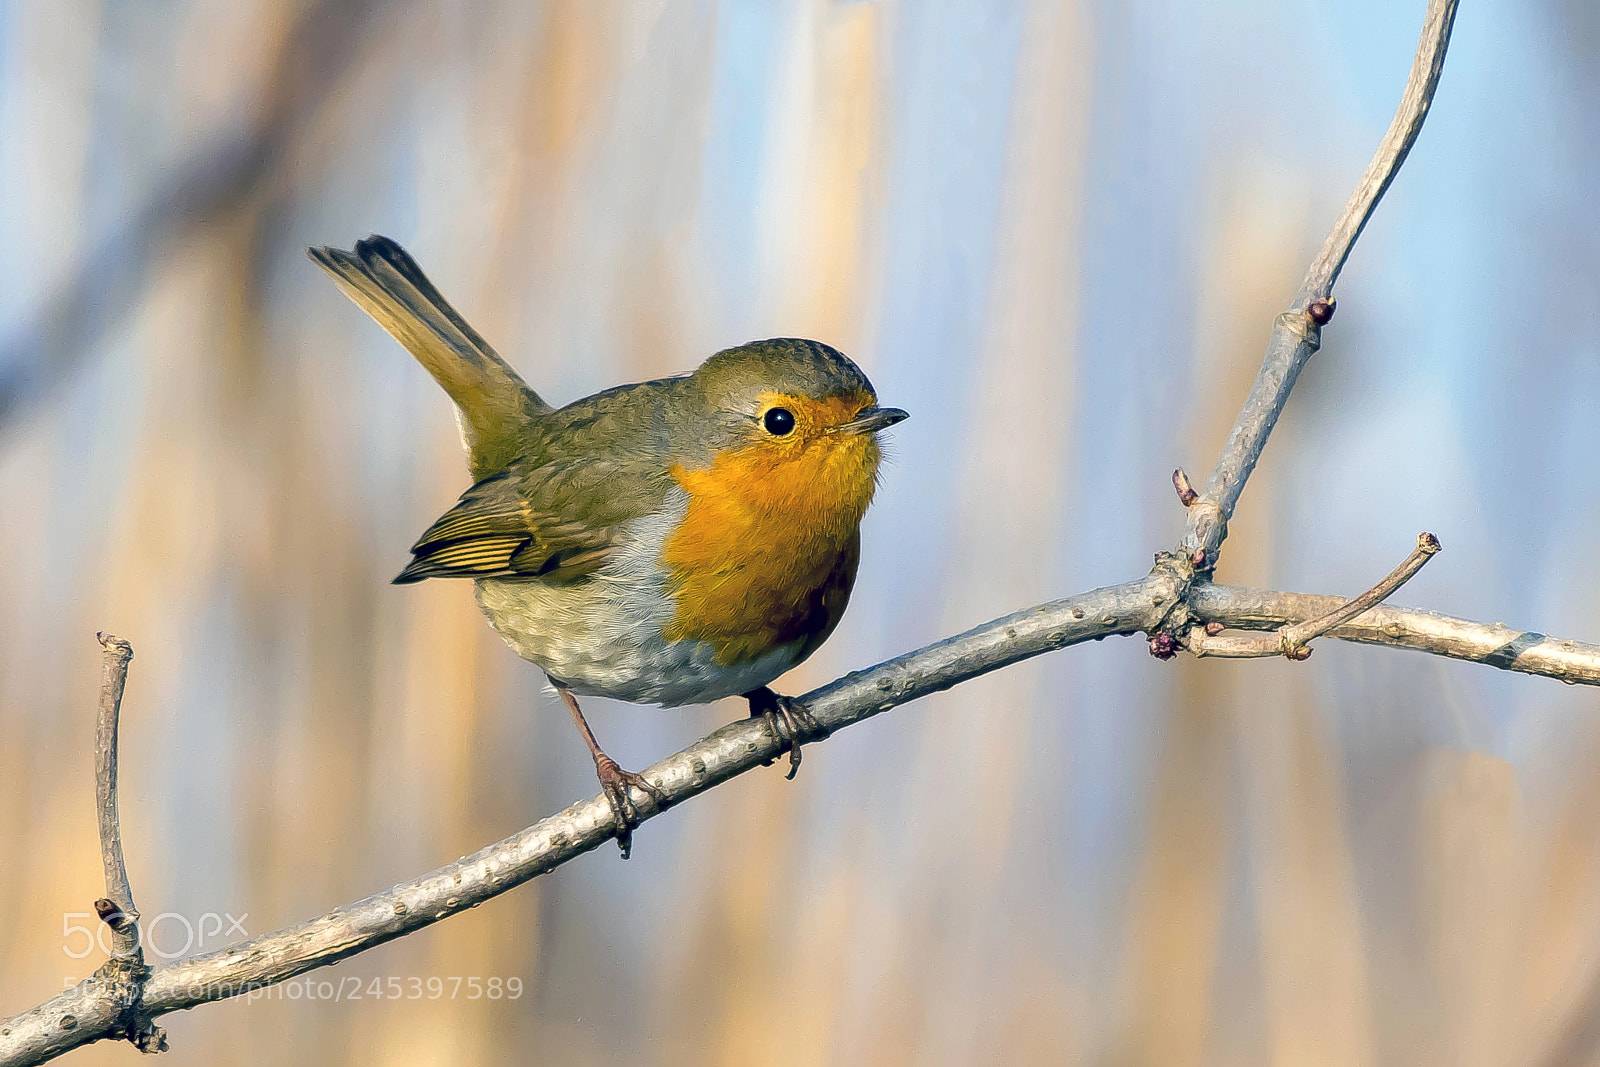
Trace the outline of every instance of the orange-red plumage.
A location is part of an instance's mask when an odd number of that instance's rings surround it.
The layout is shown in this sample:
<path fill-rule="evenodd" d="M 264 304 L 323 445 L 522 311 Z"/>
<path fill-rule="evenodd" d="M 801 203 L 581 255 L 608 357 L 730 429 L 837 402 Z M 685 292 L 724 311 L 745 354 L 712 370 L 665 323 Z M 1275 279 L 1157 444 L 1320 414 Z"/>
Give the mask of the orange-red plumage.
<path fill-rule="evenodd" d="M 719 454 L 708 469 L 672 468 L 672 476 L 690 497 L 685 519 L 664 543 L 660 561 L 671 574 L 677 612 L 663 634 L 668 640 L 699 639 L 715 645 L 720 663 L 731 665 L 754 659 L 780 646 L 802 641 L 807 654 L 829 635 L 847 603 L 859 556 L 859 525 L 873 495 L 881 449 L 873 435 L 832 433 L 871 403 L 871 396 L 858 394 L 817 399 L 795 396 L 763 397 L 763 404 L 781 404 L 796 415 L 796 431 Z"/>

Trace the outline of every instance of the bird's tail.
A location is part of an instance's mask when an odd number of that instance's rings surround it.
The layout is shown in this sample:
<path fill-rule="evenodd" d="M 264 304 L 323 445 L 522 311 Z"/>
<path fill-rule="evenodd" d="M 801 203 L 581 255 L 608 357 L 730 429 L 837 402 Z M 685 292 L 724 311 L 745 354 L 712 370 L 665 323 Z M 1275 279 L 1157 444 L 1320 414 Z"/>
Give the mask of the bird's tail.
<path fill-rule="evenodd" d="M 333 277 L 340 289 L 405 347 L 448 393 L 458 408 L 473 475 L 480 479 L 514 460 L 525 438 L 525 424 L 550 408 L 441 295 L 405 250 L 388 237 L 372 236 L 356 244 L 353 252 L 327 247 L 310 247 L 307 254 Z"/>

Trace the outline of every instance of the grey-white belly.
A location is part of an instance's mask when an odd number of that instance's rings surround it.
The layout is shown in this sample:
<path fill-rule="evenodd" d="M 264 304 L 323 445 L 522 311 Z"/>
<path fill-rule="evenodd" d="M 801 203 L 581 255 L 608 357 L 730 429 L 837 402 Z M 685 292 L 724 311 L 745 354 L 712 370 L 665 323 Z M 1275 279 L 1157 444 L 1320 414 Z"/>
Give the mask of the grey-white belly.
<path fill-rule="evenodd" d="M 778 649 L 752 661 L 730 666 L 717 663 L 713 645 L 696 639 L 667 643 L 661 633 L 676 612 L 657 562 L 664 537 L 681 519 L 688 498 L 677 488 L 660 515 L 636 521 L 617 556 L 588 579 L 560 587 L 535 580 L 481 579 L 476 582 L 476 599 L 491 625 L 518 654 L 545 670 L 553 682 L 578 693 L 667 706 L 707 702 L 764 686 L 798 663 L 797 645 Z"/>

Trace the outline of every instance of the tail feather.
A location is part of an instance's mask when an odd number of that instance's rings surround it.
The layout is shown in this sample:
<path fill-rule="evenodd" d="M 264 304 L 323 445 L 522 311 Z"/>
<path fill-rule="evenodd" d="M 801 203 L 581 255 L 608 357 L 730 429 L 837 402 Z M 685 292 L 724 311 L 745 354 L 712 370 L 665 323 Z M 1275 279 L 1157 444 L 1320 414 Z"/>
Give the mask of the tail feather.
<path fill-rule="evenodd" d="M 339 288 L 407 349 L 442 386 L 458 407 L 473 476 L 481 478 L 507 465 L 520 451 L 527 422 L 550 408 L 444 298 L 403 248 L 388 237 L 372 236 L 357 243 L 352 252 L 328 247 L 309 247 L 308 255 L 332 276 Z"/>

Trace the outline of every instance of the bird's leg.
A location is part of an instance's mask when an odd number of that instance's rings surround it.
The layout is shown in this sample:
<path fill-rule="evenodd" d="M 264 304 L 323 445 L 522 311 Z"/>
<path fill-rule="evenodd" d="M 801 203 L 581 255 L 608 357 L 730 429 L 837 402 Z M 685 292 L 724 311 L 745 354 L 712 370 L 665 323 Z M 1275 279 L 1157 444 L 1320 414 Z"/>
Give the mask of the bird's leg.
<path fill-rule="evenodd" d="M 624 770 L 602 750 L 586 721 L 573 692 L 556 684 L 556 689 L 567 707 L 594 760 L 599 781 L 619 824 L 617 839 L 623 860 L 631 854 L 631 832 L 639 823 L 637 812 L 628 794 L 628 787 L 632 786 L 649 795 L 659 804 L 666 800 L 663 792 L 639 774 Z"/>
<path fill-rule="evenodd" d="M 751 717 L 768 716 L 775 733 L 789 750 L 790 768 L 785 778 L 793 780 L 801 763 L 801 745 L 807 741 L 821 739 L 828 735 L 827 729 L 820 724 L 798 700 L 778 694 L 768 687 L 763 686 L 741 695 L 749 701 Z"/>

